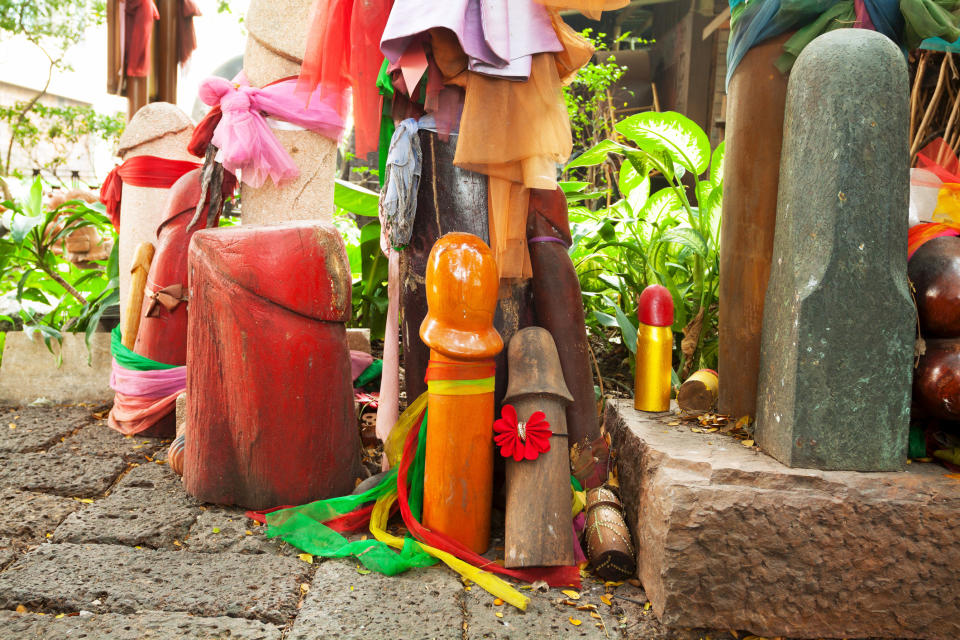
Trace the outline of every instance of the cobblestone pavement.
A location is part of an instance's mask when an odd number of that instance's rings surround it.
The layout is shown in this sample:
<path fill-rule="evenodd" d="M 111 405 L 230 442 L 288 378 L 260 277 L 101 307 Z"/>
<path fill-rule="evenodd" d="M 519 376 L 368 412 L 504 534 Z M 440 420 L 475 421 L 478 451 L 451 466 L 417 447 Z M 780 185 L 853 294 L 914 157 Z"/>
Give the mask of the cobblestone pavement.
<path fill-rule="evenodd" d="M 0 640 L 83 638 L 88 640 L 187 639 L 280 640 L 414 638 L 529 638 L 730 639 L 729 633 L 663 629 L 649 610 L 642 589 L 631 584 L 611 585 L 586 578 L 576 607 L 561 603 L 569 598 L 556 589 L 532 595 L 527 612 L 494 603 L 494 598 L 478 587 L 465 585 L 449 569 L 437 566 L 393 577 L 359 571 L 352 560 L 304 561 L 295 548 L 264 537 L 263 528 L 244 516 L 243 510 L 200 503 L 185 493 L 178 478 L 165 464 L 166 441 L 124 436 L 108 428 L 100 406 L 0 408 Z"/>

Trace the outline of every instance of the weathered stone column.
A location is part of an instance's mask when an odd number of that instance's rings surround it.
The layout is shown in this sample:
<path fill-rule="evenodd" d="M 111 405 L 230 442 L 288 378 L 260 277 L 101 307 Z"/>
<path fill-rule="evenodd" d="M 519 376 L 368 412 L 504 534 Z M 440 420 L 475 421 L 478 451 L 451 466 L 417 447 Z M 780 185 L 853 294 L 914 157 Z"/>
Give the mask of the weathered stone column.
<path fill-rule="evenodd" d="M 291 220 L 320 220 L 331 223 L 334 211 L 333 200 L 337 142 L 317 133 L 275 122 L 274 133 L 300 171 L 298 178 L 278 186 L 269 179 L 258 189 L 242 184 L 243 224 L 270 224 Z M 252 86 L 262 87 L 277 80 L 299 75 L 306 48 L 307 35 L 310 25 L 310 10 L 315 0 L 252 0 L 245 25 L 249 33 L 244 58 L 244 73 Z"/>
<path fill-rule="evenodd" d="M 789 79 L 772 269 L 766 293 L 757 407 L 756 438 L 762 449 L 789 466 L 836 470 L 880 471 L 901 469 L 906 457 L 915 312 L 906 282 L 906 242 L 908 203 L 908 76 L 903 53 L 886 37 L 868 30 L 842 29 L 818 37 L 800 54 Z"/>
<path fill-rule="evenodd" d="M 188 153 L 187 145 L 192 135 L 194 126 L 189 117 L 173 104 L 158 102 L 143 106 L 130 121 L 119 141 L 118 155 L 124 160 L 137 156 L 151 155 L 167 159 L 193 162 L 197 159 Z M 136 247 L 143 242 L 156 243 L 156 228 L 164 219 L 168 188 L 138 187 L 125 182 L 122 187 L 121 220 L 119 235 L 119 264 L 120 310 L 125 313 L 131 278 L 130 267 Z"/>

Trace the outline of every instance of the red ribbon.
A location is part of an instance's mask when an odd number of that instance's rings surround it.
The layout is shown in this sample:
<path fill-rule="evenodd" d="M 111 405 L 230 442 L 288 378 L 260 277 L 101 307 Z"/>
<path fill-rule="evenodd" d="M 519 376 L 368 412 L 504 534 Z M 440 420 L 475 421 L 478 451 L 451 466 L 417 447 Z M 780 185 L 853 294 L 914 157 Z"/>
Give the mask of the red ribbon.
<path fill-rule="evenodd" d="M 517 570 L 506 568 L 470 550 L 457 541 L 441 533 L 428 530 L 414 518 L 409 508 L 407 478 L 409 467 L 416 454 L 422 420 L 422 415 L 410 430 L 404 448 L 398 472 L 398 499 L 402 516 L 406 527 L 415 538 L 433 547 L 450 553 L 462 560 L 484 570 L 509 576 L 530 583 L 542 580 L 552 587 L 565 586 L 580 587 L 580 575 L 577 565 Z"/>
<path fill-rule="evenodd" d="M 122 193 L 122 185 L 126 183 L 134 186 L 156 188 L 169 188 L 181 177 L 188 172 L 201 167 L 199 163 L 189 161 L 175 160 L 146 155 L 129 158 L 110 172 L 101 187 L 100 200 L 105 206 L 115 228 L 119 230 L 120 222 L 120 209 Z"/>

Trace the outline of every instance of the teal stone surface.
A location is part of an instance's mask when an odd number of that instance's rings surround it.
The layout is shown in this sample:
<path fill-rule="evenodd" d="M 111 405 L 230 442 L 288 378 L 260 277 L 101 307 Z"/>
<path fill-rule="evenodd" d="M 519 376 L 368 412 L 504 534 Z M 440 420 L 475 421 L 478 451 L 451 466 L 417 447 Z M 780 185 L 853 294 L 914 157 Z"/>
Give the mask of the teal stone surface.
<path fill-rule="evenodd" d="M 885 36 L 863 29 L 839 29 L 816 38 L 800 55 L 789 78 L 773 260 L 765 304 L 755 437 L 760 448 L 788 466 L 826 470 L 887 471 L 903 469 L 907 454 L 915 314 L 906 276 L 909 182 L 908 115 L 908 73 L 903 53 Z"/>

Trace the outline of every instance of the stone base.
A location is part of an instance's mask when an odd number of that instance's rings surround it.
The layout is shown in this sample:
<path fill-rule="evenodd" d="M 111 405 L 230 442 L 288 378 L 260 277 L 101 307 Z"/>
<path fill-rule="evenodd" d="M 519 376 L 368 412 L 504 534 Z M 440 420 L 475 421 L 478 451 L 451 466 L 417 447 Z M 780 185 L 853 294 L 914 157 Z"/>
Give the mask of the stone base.
<path fill-rule="evenodd" d="M 0 371 L 0 404 L 26 405 L 42 397 L 55 403 L 94 402 L 106 402 L 113 399 L 114 393 L 109 385 L 112 360 L 110 350 L 110 333 L 95 333 L 92 337 L 89 352 L 85 343 L 85 335 L 80 333 L 64 333 L 62 347 L 52 340 L 53 354 L 48 350 L 41 337 L 37 334 L 31 339 L 23 332 L 7 332 L 3 350 L 2 367 Z M 56 353 L 62 354 L 62 364 L 58 367 Z"/>
<path fill-rule="evenodd" d="M 960 507 L 960 483 L 938 465 L 914 463 L 899 473 L 829 472 L 790 468 L 722 433 L 693 433 L 670 414 L 646 414 L 634 410 L 629 400 L 608 402 L 605 420 L 619 450 L 619 476 L 629 523 L 637 543 L 639 577 L 658 617 L 667 626 L 748 630 L 760 636 L 823 637 L 878 637 L 950 639 L 960 638 L 960 539 L 956 528 Z"/>

